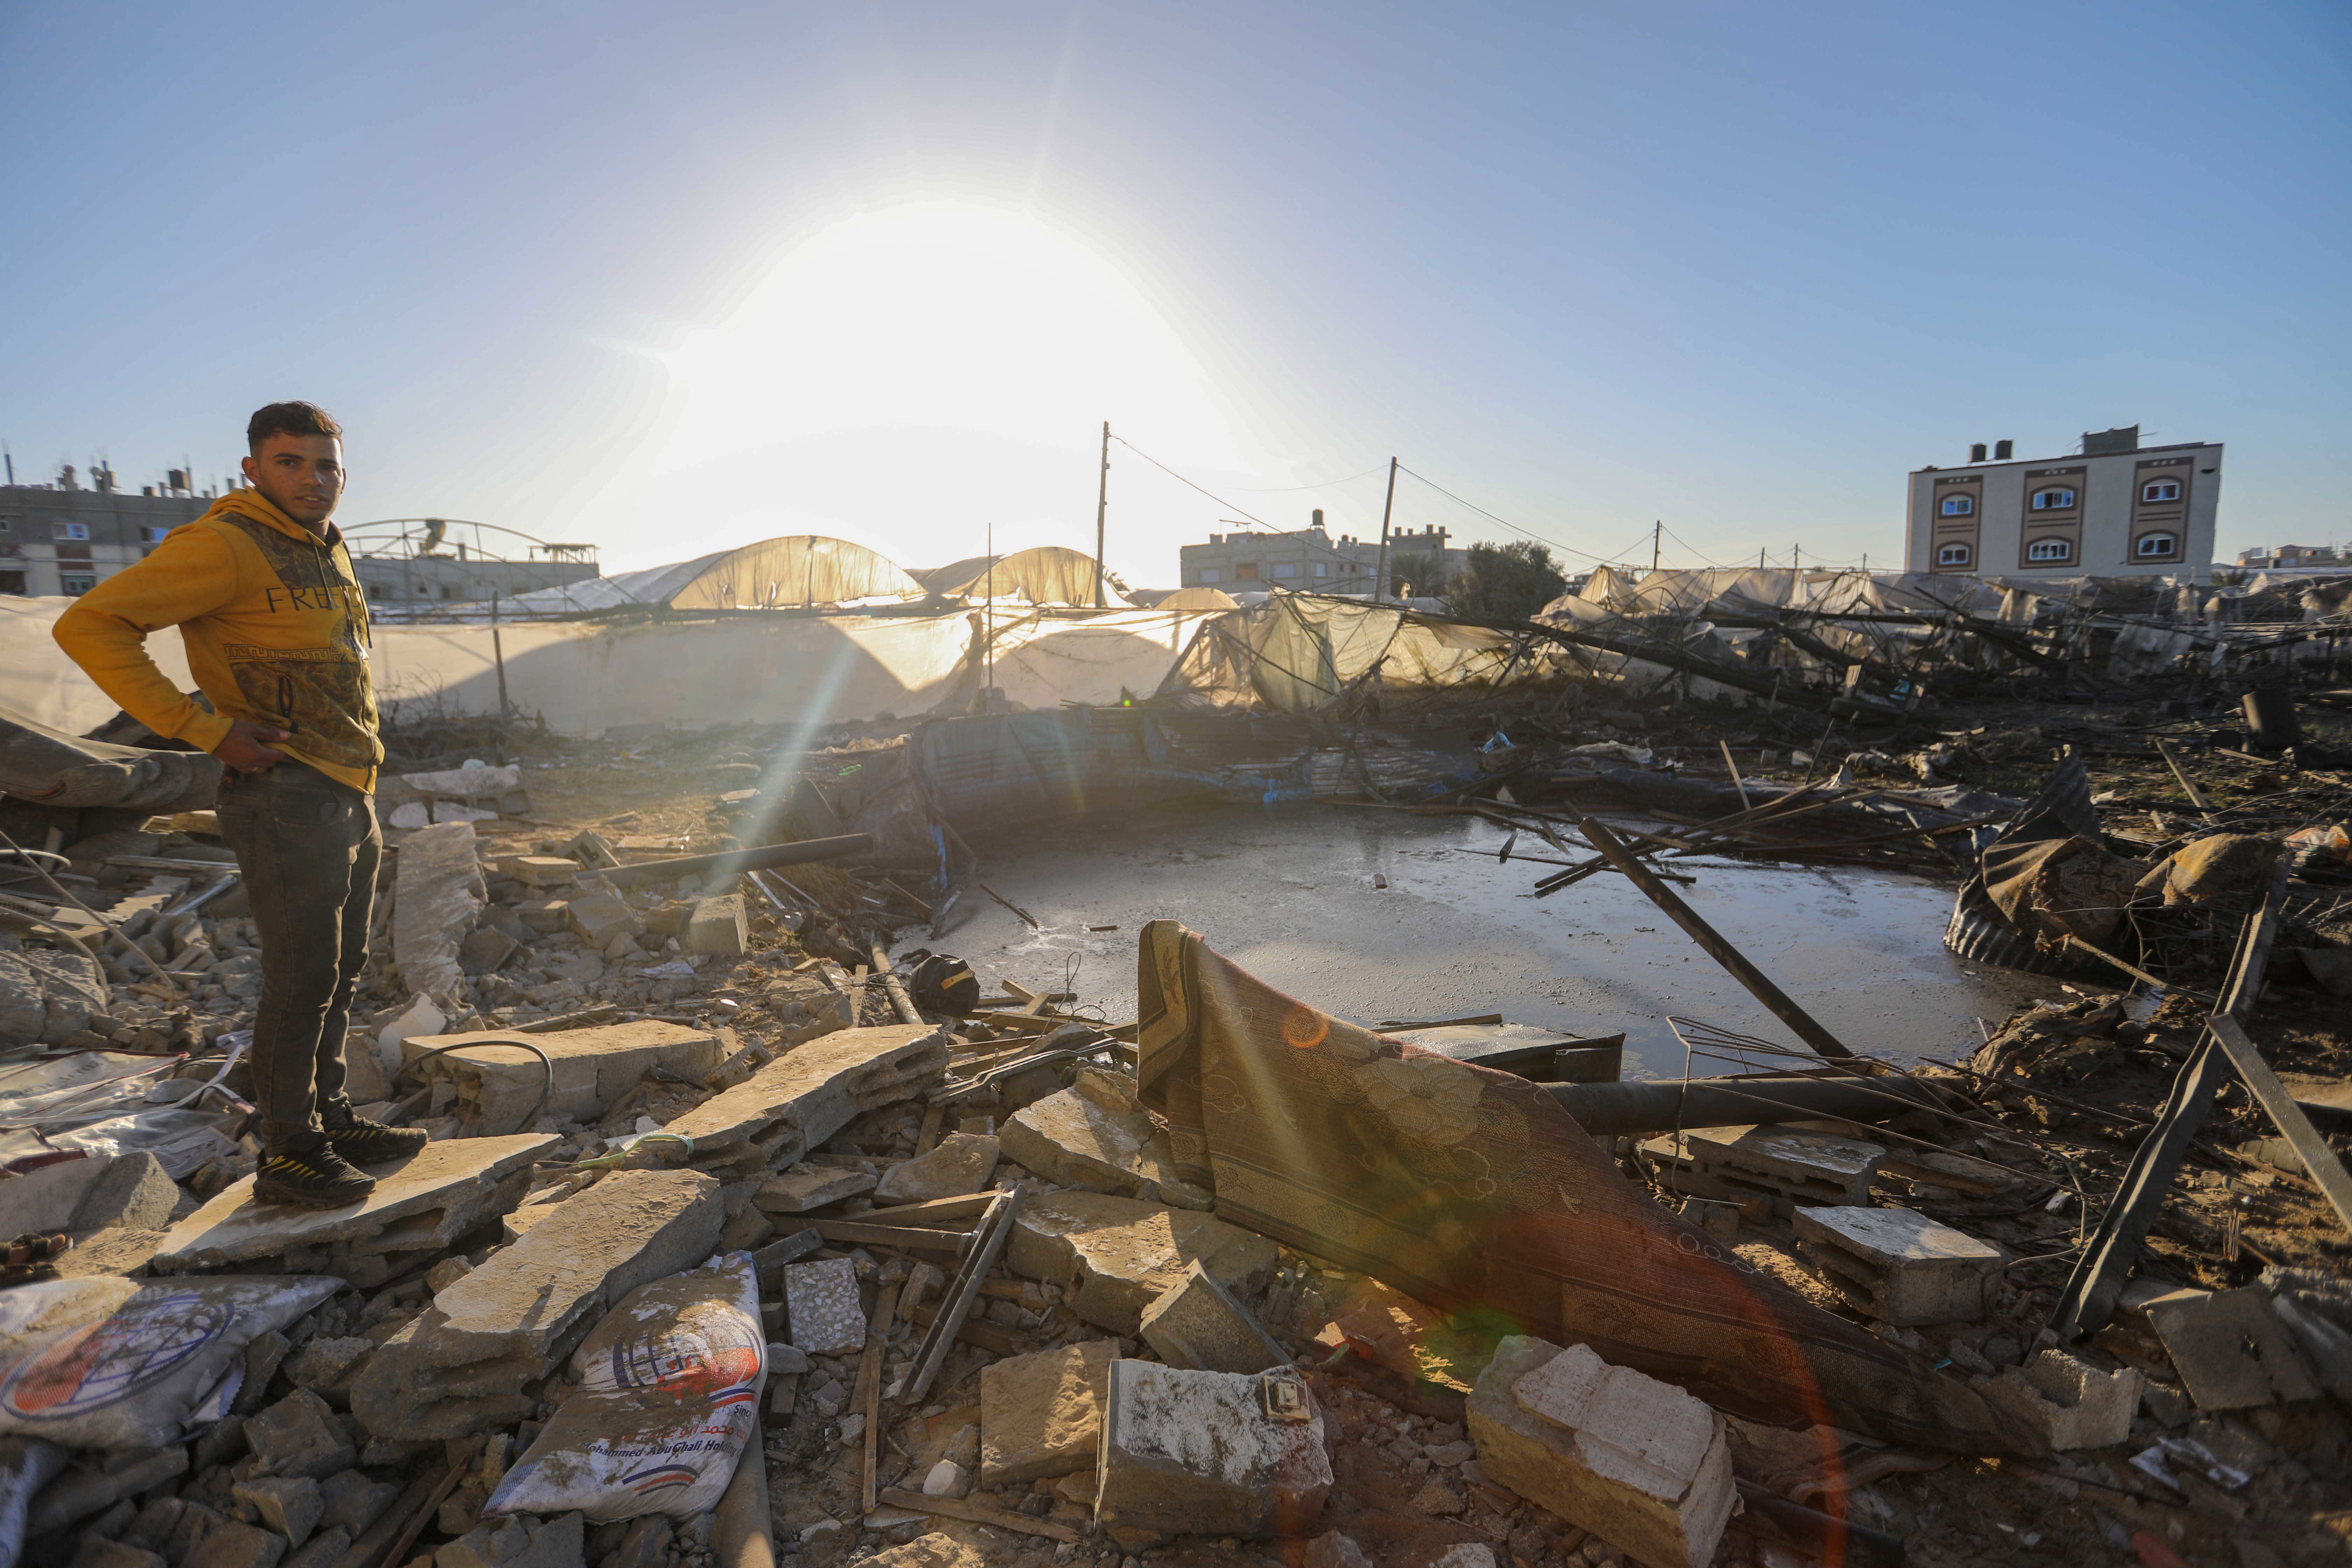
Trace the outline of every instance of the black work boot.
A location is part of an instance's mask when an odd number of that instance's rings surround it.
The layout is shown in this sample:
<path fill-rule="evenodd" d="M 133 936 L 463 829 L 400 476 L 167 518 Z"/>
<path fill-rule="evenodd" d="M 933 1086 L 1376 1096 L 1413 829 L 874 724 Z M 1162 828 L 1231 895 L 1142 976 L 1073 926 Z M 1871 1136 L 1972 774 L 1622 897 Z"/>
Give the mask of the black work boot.
<path fill-rule="evenodd" d="M 257 1171 L 254 1194 L 255 1202 L 317 1207 L 337 1207 L 361 1201 L 373 1192 L 376 1181 L 352 1166 L 334 1148 L 326 1135 L 315 1132 L 283 1148 L 265 1153 Z"/>
<path fill-rule="evenodd" d="M 425 1129 L 392 1127 L 358 1116 L 348 1103 L 330 1103 L 320 1108 L 326 1137 L 337 1153 L 355 1165 L 372 1165 L 409 1159 L 425 1147 L 430 1136 Z"/>

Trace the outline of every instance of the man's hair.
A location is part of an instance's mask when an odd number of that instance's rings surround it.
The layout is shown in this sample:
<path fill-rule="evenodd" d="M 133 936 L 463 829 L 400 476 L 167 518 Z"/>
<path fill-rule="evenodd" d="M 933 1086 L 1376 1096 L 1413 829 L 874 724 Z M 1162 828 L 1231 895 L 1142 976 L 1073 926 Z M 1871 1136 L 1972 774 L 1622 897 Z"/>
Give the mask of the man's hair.
<path fill-rule="evenodd" d="M 249 450 L 257 455 L 267 438 L 278 435 L 308 437 L 320 436 L 340 438 L 343 433 L 341 426 L 324 409 L 304 400 L 269 404 L 255 412 L 249 420 L 247 433 Z"/>

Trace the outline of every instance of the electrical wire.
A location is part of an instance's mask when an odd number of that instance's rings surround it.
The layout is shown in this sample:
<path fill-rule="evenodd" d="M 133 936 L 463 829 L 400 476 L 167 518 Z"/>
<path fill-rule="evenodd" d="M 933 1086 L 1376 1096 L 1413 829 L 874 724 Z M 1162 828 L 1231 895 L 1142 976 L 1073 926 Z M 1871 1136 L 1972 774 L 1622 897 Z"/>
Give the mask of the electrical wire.
<path fill-rule="evenodd" d="M 1240 516 L 1249 523 L 1275 534 L 1288 536 L 1303 533 L 1307 531 L 1284 530 L 1261 519 L 1202 486 L 1114 433 L 1112 438 L 1135 455 L 1184 485 Z M 1306 548 L 1318 551 L 1355 569 L 1360 569 L 1360 564 L 1335 548 L 1317 545 L 1306 541 Z"/>

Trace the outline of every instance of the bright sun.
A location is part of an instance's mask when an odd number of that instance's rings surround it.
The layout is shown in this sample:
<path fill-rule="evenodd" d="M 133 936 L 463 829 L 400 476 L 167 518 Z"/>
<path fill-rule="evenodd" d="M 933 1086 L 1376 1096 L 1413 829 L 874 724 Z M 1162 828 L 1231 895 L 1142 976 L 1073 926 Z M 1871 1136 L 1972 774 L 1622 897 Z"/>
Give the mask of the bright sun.
<path fill-rule="evenodd" d="M 1223 468 L 1237 463 L 1235 444 L 1196 363 L 1160 314 L 1104 258 L 1069 235 L 1030 218 L 969 206 L 923 203 L 841 221 L 793 248 L 726 326 L 695 332 L 670 358 L 686 400 L 657 467 L 676 472 L 743 452 L 847 432 L 932 430 L 1072 450 L 1091 447 L 1105 417 L 1148 448 Z"/>

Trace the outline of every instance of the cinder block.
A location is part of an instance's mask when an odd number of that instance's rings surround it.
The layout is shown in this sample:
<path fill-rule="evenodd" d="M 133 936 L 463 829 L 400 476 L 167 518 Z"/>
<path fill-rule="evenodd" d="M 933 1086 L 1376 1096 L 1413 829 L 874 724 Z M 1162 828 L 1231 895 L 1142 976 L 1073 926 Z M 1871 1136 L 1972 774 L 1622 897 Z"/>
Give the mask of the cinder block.
<path fill-rule="evenodd" d="M 697 899 L 686 926 L 684 945 L 688 952 L 729 958 L 741 957 L 748 950 L 749 930 L 745 901 L 740 893 Z"/>
<path fill-rule="evenodd" d="M 1612 1366 L 1585 1345 L 1562 1349 L 1528 1336 L 1504 1338 L 1467 1403 L 1467 1427 L 1486 1478 L 1605 1540 L 1649 1568 L 1706 1568 L 1737 1500 L 1725 1423 L 1704 1401 L 1629 1368 Z"/>
<path fill-rule="evenodd" d="M 1798 1207 L 1792 1219 L 1797 1239 L 1822 1276 L 1855 1307 L 1882 1321 L 1897 1326 L 1979 1321 L 1984 1315 L 2009 1257 L 2003 1249 L 1906 1208 Z"/>
<path fill-rule="evenodd" d="M 863 1350 L 867 1329 L 852 1260 L 845 1258 L 787 1266 L 784 1270 L 786 1307 L 793 1345 L 807 1353 L 839 1355 Z"/>
<path fill-rule="evenodd" d="M 1129 1552 L 1180 1534 L 1253 1538 L 1305 1536 L 1320 1512 L 1333 1482 L 1321 1414 L 1303 1382 L 1285 1371 L 1255 1376 L 1192 1371 L 1131 1359 L 1111 1363 L 1097 1472 L 1097 1521 L 1111 1538 Z M 1271 1413 L 1286 1409 L 1303 1419 Z"/>
<path fill-rule="evenodd" d="M 1196 1261 L 1143 1314 L 1139 1333 L 1169 1364 L 1198 1370 L 1252 1374 L 1289 1363 L 1289 1356 L 1267 1336 L 1250 1313 Z"/>
<path fill-rule="evenodd" d="M 2038 1428 L 2053 1450 L 2103 1447 L 2126 1439 L 2144 1384 L 2141 1373 L 2127 1367 L 2110 1373 L 2063 1350 L 2045 1349 L 2025 1366 L 2007 1372 L 1985 1385 L 1993 1399 Z"/>
<path fill-rule="evenodd" d="M 1692 1195 L 1729 1202 L 1768 1201 L 1776 1215 L 1788 1219 L 1800 1205 L 1818 1206 L 1858 1205 L 1867 1203 L 1871 1183 L 1886 1154 L 1884 1147 L 1832 1135 L 1766 1125 L 1686 1130 L 1642 1141 L 1637 1149 L 1651 1163 L 1676 1170 L 1678 1189 Z"/>

